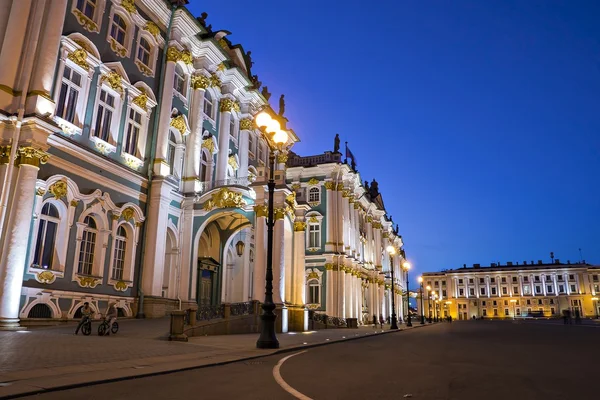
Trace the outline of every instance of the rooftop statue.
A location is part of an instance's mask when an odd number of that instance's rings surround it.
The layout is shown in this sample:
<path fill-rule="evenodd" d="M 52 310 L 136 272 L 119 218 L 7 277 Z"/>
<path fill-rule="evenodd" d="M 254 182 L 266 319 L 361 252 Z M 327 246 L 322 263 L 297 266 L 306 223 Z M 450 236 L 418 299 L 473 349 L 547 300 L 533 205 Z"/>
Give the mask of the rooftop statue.
<path fill-rule="evenodd" d="M 333 152 L 335 153 L 339 153 L 340 145 L 340 141 L 339 134 L 336 134 L 334 141 L 334 148 Z"/>
<path fill-rule="evenodd" d="M 378 197 L 376 196 L 379 195 L 378 187 L 378 183 L 374 178 L 371 183 L 370 193 L 372 198 Z"/>
<path fill-rule="evenodd" d="M 253 75 L 251 79 L 253 85 L 256 90 L 260 89 L 261 85 L 262 87 L 262 82 L 260 81 L 259 80 L 257 75 Z"/>
<path fill-rule="evenodd" d="M 284 95 L 283 93 L 280 97 L 279 102 L 279 116 L 283 116 L 285 112 L 285 102 Z"/>
<path fill-rule="evenodd" d="M 268 90 L 268 86 L 264 86 L 262 89 L 261 93 L 266 100 L 269 101 L 271 94 Z"/>

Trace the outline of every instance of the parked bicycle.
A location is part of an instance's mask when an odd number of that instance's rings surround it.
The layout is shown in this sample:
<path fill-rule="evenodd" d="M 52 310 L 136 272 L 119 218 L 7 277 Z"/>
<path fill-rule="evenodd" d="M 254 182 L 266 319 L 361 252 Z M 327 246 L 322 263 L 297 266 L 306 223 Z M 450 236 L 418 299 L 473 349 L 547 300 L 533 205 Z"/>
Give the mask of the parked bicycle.
<path fill-rule="evenodd" d="M 91 319 L 90 317 L 86 317 L 82 324 L 80 328 L 83 335 L 87 336 L 91 334 L 92 328 Z"/>
<path fill-rule="evenodd" d="M 98 328 L 98 335 L 103 337 L 106 333 L 109 327 L 109 320 L 107 320 L 104 316 L 101 323 Z M 110 331 L 112 334 L 116 334 L 118 331 L 119 327 L 118 322 L 115 321 L 112 325 L 112 327 Z M 91 326 L 90 328 L 90 333 L 91 331 Z"/>

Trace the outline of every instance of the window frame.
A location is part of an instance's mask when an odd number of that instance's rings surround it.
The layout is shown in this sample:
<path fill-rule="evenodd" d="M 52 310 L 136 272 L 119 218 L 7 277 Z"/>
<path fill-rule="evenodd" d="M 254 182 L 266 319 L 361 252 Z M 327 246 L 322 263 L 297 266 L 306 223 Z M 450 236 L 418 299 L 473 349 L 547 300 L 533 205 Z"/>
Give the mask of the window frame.
<path fill-rule="evenodd" d="M 34 231 L 35 235 L 31 237 L 35 238 L 30 267 L 38 269 L 51 270 L 55 270 L 57 264 L 56 260 L 58 257 L 57 251 L 58 237 L 60 232 L 61 218 L 61 210 L 51 201 L 47 201 L 43 203 L 37 219 L 37 229 Z M 43 257 L 44 251 L 48 245 L 51 245 L 52 249 L 50 255 L 50 260 L 44 268 L 44 262 L 39 263 Z M 51 244 L 47 243 L 47 227 L 51 223 L 56 225 Z M 57 216 L 55 217 L 44 213 L 44 209 L 47 205 L 49 210 L 51 206 L 56 212 Z M 40 246 L 40 232 L 43 228 L 43 235 Z M 37 264 L 35 261 L 38 254 L 40 259 Z"/>
<path fill-rule="evenodd" d="M 102 22 L 102 16 L 104 13 L 106 5 L 106 0 L 81 0 L 82 2 L 87 4 L 91 3 L 95 3 L 95 6 L 93 14 L 91 18 L 82 11 L 77 7 L 78 0 L 73 0 L 71 3 L 71 12 L 76 18 L 79 24 L 87 31 L 96 33 L 100 33 Z"/>
<path fill-rule="evenodd" d="M 109 14 L 106 40 L 110 45 L 112 51 L 121 58 L 131 57 L 131 51 L 134 33 L 136 26 L 135 22 L 128 11 L 120 5 L 113 3 Z M 121 43 L 112 35 L 113 27 L 116 24 L 114 20 L 117 15 L 125 23 L 123 43 Z M 116 29 L 122 28 L 120 26 Z"/>
<path fill-rule="evenodd" d="M 132 58 L 139 71 L 147 77 L 154 77 L 156 73 L 157 58 L 159 45 L 155 37 L 145 30 L 141 29 L 138 29 L 138 34 L 136 40 L 135 53 Z M 140 50 L 142 47 L 142 40 L 143 38 L 148 44 L 150 48 L 143 50 L 148 51 L 148 64 L 139 58 Z"/>
<path fill-rule="evenodd" d="M 135 260 L 137 249 L 137 239 L 139 232 L 139 227 L 127 221 L 119 220 L 113 222 L 110 234 L 112 238 L 111 243 L 110 262 L 108 270 L 108 284 L 113 286 L 118 291 L 123 291 L 132 286 L 135 266 Z M 115 278 L 115 271 L 118 269 L 116 265 L 116 258 L 118 249 L 117 245 L 119 241 L 123 241 L 124 238 L 125 250 L 123 254 L 122 275 L 121 279 Z M 127 236 L 121 236 L 118 231 L 122 228 Z"/>

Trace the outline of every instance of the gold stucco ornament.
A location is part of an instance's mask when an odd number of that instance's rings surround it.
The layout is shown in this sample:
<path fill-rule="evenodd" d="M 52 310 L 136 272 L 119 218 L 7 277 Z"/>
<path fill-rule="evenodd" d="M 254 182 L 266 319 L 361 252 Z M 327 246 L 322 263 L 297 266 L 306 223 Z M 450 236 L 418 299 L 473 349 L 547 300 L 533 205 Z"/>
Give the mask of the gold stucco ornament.
<path fill-rule="evenodd" d="M 60 180 L 52 184 L 49 188 L 49 192 L 53 195 L 55 199 L 59 199 L 66 196 L 66 195 L 68 191 L 67 184 L 66 180 Z"/>
<path fill-rule="evenodd" d="M 240 208 L 246 205 L 246 203 L 241 193 L 234 192 L 226 188 L 222 188 L 212 195 L 211 199 L 205 202 L 203 206 L 204 210 L 208 211 L 212 210 L 216 208 Z"/>
<path fill-rule="evenodd" d="M 68 54 L 67 58 L 72 61 L 79 66 L 85 69 L 89 69 L 89 65 L 87 62 L 88 53 L 85 49 L 81 48 L 80 48 Z"/>

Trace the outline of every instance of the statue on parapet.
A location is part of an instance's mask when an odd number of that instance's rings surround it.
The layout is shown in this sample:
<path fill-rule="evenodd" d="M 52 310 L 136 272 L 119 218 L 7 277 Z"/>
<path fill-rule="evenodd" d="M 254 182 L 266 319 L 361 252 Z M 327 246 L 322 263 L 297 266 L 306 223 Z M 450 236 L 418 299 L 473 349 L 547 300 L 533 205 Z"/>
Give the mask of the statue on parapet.
<path fill-rule="evenodd" d="M 334 139 L 334 148 L 333 152 L 335 153 L 339 153 L 340 145 L 340 141 L 339 134 L 336 134 L 335 138 Z"/>
<path fill-rule="evenodd" d="M 261 80 L 260 82 L 257 75 L 253 75 L 251 79 L 253 85 L 256 90 L 259 90 L 262 85 L 262 84 Z"/>
<path fill-rule="evenodd" d="M 368 181 L 366 179 L 364 182 L 364 185 L 366 192 L 370 194 L 370 190 Z"/>
<path fill-rule="evenodd" d="M 284 116 L 285 110 L 285 98 L 284 100 L 285 95 L 283 93 L 280 97 L 279 102 L 279 111 L 278 115 L 280 116 Z"/>
<path fill-rule="evenodd" d="M 264 86 L 262 89 L 261 93 L 264 98 L 268 101 L 270 100 L 271 94 L 268 90 L 268 86 Z"/>
<path fill-rule="evenodd" d="M 378 187 L 378 183 L 374 178 L 371 183 L 370 193 L 372 198 L 378 197 L 376 196 L 379 195 Z"/>
<path fill-rule="evenodd" d="M 208 13 L 204 12 L 202 12 L 200 17 L 197 17 L 198 22 L 205 28 L 209 31 L 212 31 L 212 25 L 206 25 L 206 18 L 208 17 Z"/>
<path fill-rule="evenodd" d="M 250 70 L 254 64 L 254 62 L 252 60 L 251 53 L 253 52 L 249 51 L 248 50 L 246 55 L 248 60 L 249 68 Z"/>

